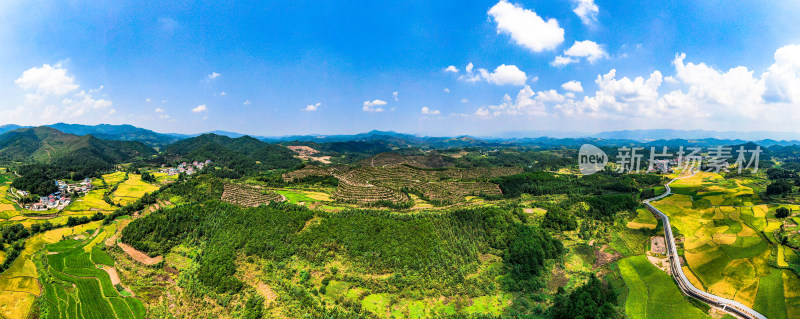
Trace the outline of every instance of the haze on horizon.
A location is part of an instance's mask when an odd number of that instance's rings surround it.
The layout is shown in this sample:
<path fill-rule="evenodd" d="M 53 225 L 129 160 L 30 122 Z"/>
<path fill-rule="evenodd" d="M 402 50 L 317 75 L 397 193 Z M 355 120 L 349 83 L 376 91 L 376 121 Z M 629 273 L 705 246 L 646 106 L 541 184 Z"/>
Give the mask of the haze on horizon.
<path fill-rule="evenodd" d="M 329 1 L 258 2 L 195 2 L 187 4 L 77 1 L 61 3 L 13 0 L 0 2 L 0 124 L 39 125 L 59 122 L 89 124 L 129 124 L 162 132 L 189 133 L 223 130 L 266 136 L 311 134 L 349 134 L 377 129 L 431 135 L 490 135 L 511 131 L 599 132 L 632 129 L 701 129 L 721 131 L 800 131 L 800 27 L 795 20 L 800 14 L 800 2 L 784 0 L 768 4 L 756 1 L 641 3 L 637 1 L 568 0 L 562 1 L 512 1 L 376 3 Z"/>

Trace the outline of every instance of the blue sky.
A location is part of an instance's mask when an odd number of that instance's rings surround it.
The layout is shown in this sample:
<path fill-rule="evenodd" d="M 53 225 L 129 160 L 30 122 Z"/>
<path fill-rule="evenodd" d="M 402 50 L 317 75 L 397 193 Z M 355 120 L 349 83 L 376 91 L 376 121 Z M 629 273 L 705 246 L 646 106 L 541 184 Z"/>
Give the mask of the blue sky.
<path fill-rule="evenodd" d="M 163 132 L 194 133 L 218 129 L 261 135 L 358 133 L 374 129 L 433 135 L 490 135 L 510 131 L 594 131 L 652 128 L 800 131 L 800 23 L 800 4 L 792 0 L 774 1 L 767 5 L 760 1 L 614 1 L 592 0 L 540 1 L 411 1 L 401 2 L 321 1 L 266 2 L 262 1 L 164 3 L 153 1 L 64 1 L 8 0 L 0 3 L 0 120 L 0 124 L 99 123 L 130 124 Z"/>

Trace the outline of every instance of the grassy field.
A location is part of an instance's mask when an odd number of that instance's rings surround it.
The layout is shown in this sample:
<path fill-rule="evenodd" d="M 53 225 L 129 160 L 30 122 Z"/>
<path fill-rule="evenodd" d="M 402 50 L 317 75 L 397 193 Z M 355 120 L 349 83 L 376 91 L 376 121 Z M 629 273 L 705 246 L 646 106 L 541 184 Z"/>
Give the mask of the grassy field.
<path fill-rule="evenodd" d="M 755 191 L 747 186 L 754 182 L 744 179 L 723 179 L 719 174 L 699 173 L 692 177 L 676 181 L 672 187 L 675 194 L 653 204 L 669 216 L 672 224 L 683 240 L 684 256 L 688 269 L 696 279 L 699 288 L 720 296 L 736 300 L 772 318 L 785 318 L 800 312 L 799 303 L 789 299 L 785 302 L 784 291 L 800 289 L 800 280 L 791 272 L 784 278 L 783 271 L 769 265 L 788 267 L 793 266 L 786 260 L 793 260 L 795 266 L 800 266 L 795 259 L 796 254 L 789 248 L 782 246 L 768 235 L 779 228 L 781 224 L 774 216 L 774 211 L 779 207 L 788 205 L 769 205 L 762 203 Z M 790 289 L 784 289 L 786 285 L 791 285 Z"/>
<path fill-rule="evenodd" d="M 652 213 L 642 206 L 636 209 L 637 217 L 632 220 L 628 222 L 627 227 L 633 229 L 656 229 L 658 222 Z"/>
<path fill-rule="evenodd" d="M 680 291 L 670 276 L 651 264 L 645 256 L 637 256 L 624 259 L 619 262 L 619 268 L 628 290 L 628 295 L 625 305 L 626 314 L 630 319 L 646 318 L 710 318 L 707 314 L 692 305 Z"/>
<path fill-rule="evenodd" d="M 329 194 L 321 192 L 308 191 L 304 190 L 288 189 L 280 189 L 274 191 L 278 193 L 285 196 L 288 201 L 292 203 L 305 202 L 305 203 L 320 202 L 320 201 L 331 202 L 332 200 Z"/>

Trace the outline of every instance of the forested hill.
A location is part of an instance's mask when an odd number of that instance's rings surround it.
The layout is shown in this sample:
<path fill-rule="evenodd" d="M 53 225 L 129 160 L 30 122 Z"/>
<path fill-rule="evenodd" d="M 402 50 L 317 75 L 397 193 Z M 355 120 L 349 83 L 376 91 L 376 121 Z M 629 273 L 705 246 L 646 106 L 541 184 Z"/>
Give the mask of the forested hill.
<path fill-rule="evenodd" d="M 0 162 L 9 163 L 21 163 L 16 172 L 22 176 L 14 180 L 13 186 L 40 195 L 45 195 L 56 191 L 53 179 L 70 179 L 75 180 L 87 177 L 96 177 L 105 172 L 112 171 L 116 164 L 136 161 L 148 158 L 156 154 L 154 149 L 138 141 L 112 141 L 102 140 L 90 135 L 78 136 L 65 133 L 49 127 L 33 127 L 14 130 L 0 135 Z"/>
<path fill-rule="evenodd" d="M 112 141 L 102 140 L 90 135 L 79 136 L 65 133 L 49 127 L 36 127 L 13 130 L 0 135 L 0 160 L 9 161 L 50 163 L 54 164 L 65 161 L 85 161 L 93 159 L 108 163 L 117 163 L 131 161 L 135 159 L 148 157 L 156 154 L 154 149 L 140 142 L 132 141 Z"/>
<path fill-rule="evenodd" d="M 179 141 L 166 147 L 162 159 L 166 161 L 200 161 L 209 159 L 220 165 L 242 173 L 258 168 L 268 169 L 283 168 L 291 168 L 300 164 L 300 160 L 294 157 L 295 153 L 284 146 L 266 143 L 254 138 L 247 136 L 235 138 L 210 133 Z"/>

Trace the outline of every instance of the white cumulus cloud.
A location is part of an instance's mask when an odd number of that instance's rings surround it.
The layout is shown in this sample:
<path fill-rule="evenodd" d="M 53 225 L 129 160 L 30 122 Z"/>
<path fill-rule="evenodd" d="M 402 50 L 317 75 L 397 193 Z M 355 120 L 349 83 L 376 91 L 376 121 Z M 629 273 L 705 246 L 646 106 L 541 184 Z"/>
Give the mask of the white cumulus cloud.
<path fill-rule="evenodd" d="M 421 110 L 421 114 L 428 115 L 437 115 L 441 113 L 439 110 L 435 109 L 431 109 L 427 107 L 422 107 Z"/>
<path fill-rule="evenodd" d="M 192 112 L 199 113 L 199 112 L 203 112 L 207 111 L 207 106 L 204 104 L 200 105 L 199 105 L 192 109 Z"/>
<path fill-rule="evenodd" d="M 383 112 L 384 110 L 381 106 L 388 104 L 385 101 L 376 99 L 377 100 L 370 101 L 366 101 L 363 103 L 362 110 L 365 112 Z"/>
<path fill-rule="evenodd" d="M 110 107 L 113 103 L 110 100 L 94 98 L 91 93 L 88 93 L 84 91 L 80 91 L 73 96 L 63 99 L 61 103 L 63 108 L 63 111 L 71 117 L 78 117 L 92 110 L 103 109 Z"/>
<path fill-rule="evenodd" d="M 550 63 L 552 66 L 559 67 L 565 66 L 569 64 L 578 62 L 578 60 L 570 57 L 562 56 L 556 56 L 554 60 Z"/>
<path fill-rule="evenodd" d="M 766 87 L 763 81 L 753 76 L 753 72 L 742 66 L 732 68 L 726 72 L 719 71 L 703 63 L 696 64 L 692 63 L 684 63 L 685 54 L 678 54 L 673 62 L 677 72 L 676 77 L 689 87 L 688 93 L 696 98 L 707 102 L 731 106 L 762 102 Z"/>
<path fill-rule="evenodd" d="M 207 79 L 210 80 L 216 79 L 218 77 L 222 75 L 216 72 L 213 72 L 207 76 Z"/>
<path fill-rule="evenodd" d="M 597 16 L 599 13 L 599 8 L 594 2 L 594 0 L 572 0 L 576 7 L 572 10 L 576 15 L 580 17 L 581 21 L 586 25 L 591 25 L 597 21 Z"/>
<path fill-rule="evenodd" d="M 444 69 L 444 72 L 448 72 L 457 73 L 459 72 L 458 68 L 457 68 L 453 65 L 451 65 Z"/>
<path fill-rule="evenodd" d="M 321 105 L 321 103 L 319 102 L 315 104 L 310 104 L 305 107 L 304 110 L 304 111 L 311 112 L 318 110 L 318 109 Z"/>
<path fill-rule="evenodd" d="M 572 80 L 563 84 L 562 83 L 562 88 L 565 90 L 573 92 L 583 92 L 583 88 L 581 82 Z"/>
<path fill-rule="evenodd" d="M 164 110 L 161 108 L 156 108 L 154 111 L 157 113 L 164 113 Z"/>
<path fill-rule="evenodd" d="M 601 46 L 594 42 L 589 40 L 577 41 L 568 49 L 564 51 L 564 55 L 560 56 L 557 56 L 551 65 L 556 66 L 563 66 L 568 64 L 577 62 L 582 58 L 584 58 L 591 63 L 594 63 L 603 58 L 608 58 L 608 54 Z"/>
<path fill-rule="evenodd" d="M 247 100 L 243 102 L 242 105 L 247 106 L 252 104 L 250 100 Z"/>
<path fill-rule="evenodd" d="M 527 75 L 516 66 L 514 65 L 508 65 L 502 64 L 496 68 L 492 73 L 484 69 L 479 70 L 482 77 L 488 82 L 497 85 L 508 85 L 508 84 L 521 86 L 524 85 L 527 80 Z"/>
<path fill-rule="evenodd" d="M 672 62 L 674 67 L 667 77 L 658 69 L 645 76 L 619 76 L 615 69 L 597 76 L 595 83 L 598 89 L 580 98 L 575 93 L 584 91 L 581 83 L 577 81 L 566 82 L 560 86 L 566 93 L 560 94 L 554 90 L 534 91 L 527 86 L 520 90 L 515 99 L 506 94 L 500 104 L 480 107 L 471 115 L 477 118 L 489 119 L 504 116 L 525 116 L 547 119 L 545 123 L 606 123 L 606 129 L 625 126 L 642 127 L 710 128 L 717 130 L 763 129 L 768 130 L 793 130 L 800 119 L 800 57 L 800 45 L 788 45 L 775 51 L 774 63 L 760 75 L 744 66 L 719 69 L 702 62 L 688 62 L 685 54 L 677 54 Z"/>
<path fill-rule="evenodd" d="M 800 104 L 800 45 L 788 45 L 777 50 L 774 55 L 775 62 L 763 76 L 766 86 L 765 99 L 772 101 Z"/>
<path fill-rule="evenodd" d="M 534 52 L 540 52 L 557 48 L 564 40 L 564 29 L 561 28 L 557 20 L 553 18 L 545 20 L 538 15 L 533 10 L 525 9 L 519 5 L 513 4 L 505 0 L 501 0 L 488 11 L 488 15 L 496 22 L 498 34 L 507 34 L 513 39 L 515 43 L 528 49 Z"/>
<path fill-rule="evenodd" d="M 473 72 L 473 64 L 469 63 L 466 68 L 466 72 L 458 77 L 461 81 L 472 82 L 485 81 L 492 84 L 499 85 L 516 85 L 520 86 L 525 85 L 528 79 L 527 74 L 515 65 L 509 65 L 503 64 L 497 67 L 491 72 L 483 68 L 478 68 L 477 72 Z M 449 93 L 449 88 L 444 90 Z"/>
<path fill-rule="evenodd" d="M 67 70 L 57 65 L 54 67 L 46 63 L 41 67 L 34 67 L 23 72 L 21 76 L 13 82 L 23 89 L 36 89 L 37 93 L 53 95 L 64 95 L 78 89 L 80 86 L 74 83 L 74 77 L 67 75 Z"/>
<path fill-rule="evenodd" d="M 526 86 L 520 90 L 515 99 L 513 99 L 507 93 L 503 98 L 502 103 L 495 105 L 491 105 L 485 108 L 479 108 L 475 115 L 482 118 L 489 118 L 504 115 L 508 115 L 515 116 L 519 115 L 530 116 L 544 116 L 547 112 L 547 103 L 552 102 L 563 102 L 566 98 L 554 90 L 536 92 L 532 90 L 530 86 Z"/>

